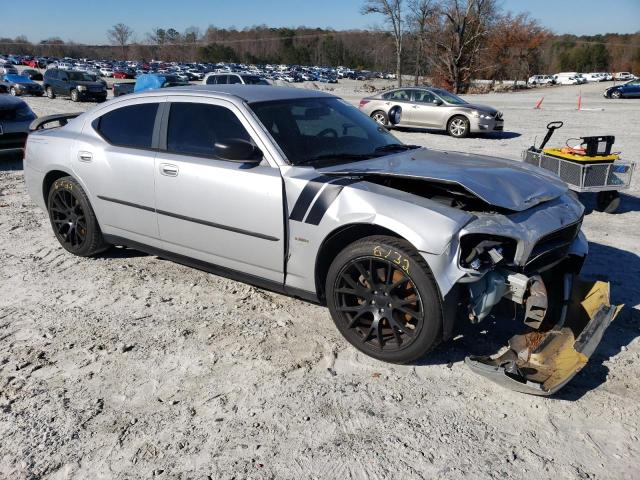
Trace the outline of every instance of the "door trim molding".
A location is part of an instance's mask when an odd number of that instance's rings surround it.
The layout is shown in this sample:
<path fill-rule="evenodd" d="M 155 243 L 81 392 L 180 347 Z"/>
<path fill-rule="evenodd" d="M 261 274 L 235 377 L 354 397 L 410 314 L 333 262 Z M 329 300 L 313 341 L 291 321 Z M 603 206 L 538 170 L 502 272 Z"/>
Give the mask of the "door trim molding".
<path fill-rule="evenodd" d="M 269 241 L 273 241 L 276 242 L 280 240 L 279 238 L 264 234 L 234 227 L 220 224 L 178 214 L 162 210 L 158 210 L 154 208 L 105 196 L 98 195 L 97 198 L 105 201 L 143 210 L 157 213 L 157 214 L 189 222 L 203 225 L 214 228 L 228 231 Z"/>

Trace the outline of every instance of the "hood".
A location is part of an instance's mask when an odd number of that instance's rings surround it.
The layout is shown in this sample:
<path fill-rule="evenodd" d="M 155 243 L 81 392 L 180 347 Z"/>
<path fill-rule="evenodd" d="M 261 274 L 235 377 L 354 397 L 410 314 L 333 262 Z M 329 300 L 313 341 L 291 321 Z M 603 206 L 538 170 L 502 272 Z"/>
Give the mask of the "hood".
<path fill-rule="evenodd" d="M 490 205 L 514 211 L 524 211 L 540 203 L 559 197 L 568 190 L 566 184 L 549 172 L 525 163 L 494 157 L 433 150 L 421 148 L 387 156 L 345 164 L 331 166 L 317 169 L 322 173 L 340 175 L 368 175 L 391 176 L 425 180 L 429 182 L 458 185 Z"/>
<path fill-rule="evenodd" d="M 488 113 L 492 114 L 494 116 L 499 111 L 494 108 L 486 105 L 476 104 L 466 104 L 462 105 L 457 105 L 457 107 L 461 108 L 465 108 L 473 110 L 477 110 Z"/>
<path fill-rule="evenodd" d="M 74 81 L 75 84 L 80 85 L 89 86 L 93 86 L 102 87 L 103 85 L 101 82 L 97 81 Z"/>

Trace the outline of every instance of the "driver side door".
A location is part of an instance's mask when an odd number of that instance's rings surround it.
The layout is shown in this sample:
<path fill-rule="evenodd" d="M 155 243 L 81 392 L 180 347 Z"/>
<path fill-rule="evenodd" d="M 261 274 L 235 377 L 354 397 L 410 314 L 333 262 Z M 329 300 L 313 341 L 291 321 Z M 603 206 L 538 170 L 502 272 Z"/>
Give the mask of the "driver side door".
<path fill-rule="evenodd" d="M 411 91 L 412 95 L 412 105 L 407 112 L 408 120 L 412 125 L 420 127 L 440 127 L 442 123 L 442 118 L 444 115 L 442 106 L 437 103 L 437 97 L 431 92 L 427 90 L 420 90 L 416 89 Z"/>

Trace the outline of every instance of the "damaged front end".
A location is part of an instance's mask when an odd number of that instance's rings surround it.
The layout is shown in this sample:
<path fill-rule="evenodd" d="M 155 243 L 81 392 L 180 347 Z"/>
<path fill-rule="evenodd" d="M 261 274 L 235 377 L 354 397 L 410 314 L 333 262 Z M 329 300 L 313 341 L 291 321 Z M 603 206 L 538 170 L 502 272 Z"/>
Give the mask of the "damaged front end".
<path fill-rule="evenodd" d="M 498 355 L 481 357 L 470 356 L 465 359 L 465 363 L 475 372 L 507 388 L 521 392 L 537 395 L 550 395 L 556 392 L 572 379 L 575 374 L 583 368 L 601 340 L 604 332 L 616 316 L 622 307 L 610 305 L 609 284 L 604 282 L 565 281 L 565 285 L 570 293 L 568 301 L 562 306 L 558 320 L 555 324 L 548 325 L 549 321 L 543 321 L 537 329 L 530 327 L 528 331 L 522 334 L 513 336 L 509 341 L 507 350 Z"/>
<path fill-rule="evenodd" d="M 508 340 L 508 345 L 495 355 L 466 357 L 465 363 L 475 372 L 509 389 L 536 395 L 551 395 L 564 386 L 587 362 L 601 340 L 604 332 L 621 308 L 610 304 L 609 284 L 604 282 L 586 282 L 577 278 L 587 252 L 586 240 L 580 232 L 580 221 L 542 237 L 530 250 L 517 260 L 514 246 L 504 239 L 479 235 L 469 236 L 466 244 L 462 241 L 460 265 L 469 271 L 476 271 L 481 277 L 468 276 L 467 284 L 468 298 L 467 309 L 469 321 L 478 323 L 488 316 L 494 306 L 506 298 L 521 307 L 525 331 Z"/>

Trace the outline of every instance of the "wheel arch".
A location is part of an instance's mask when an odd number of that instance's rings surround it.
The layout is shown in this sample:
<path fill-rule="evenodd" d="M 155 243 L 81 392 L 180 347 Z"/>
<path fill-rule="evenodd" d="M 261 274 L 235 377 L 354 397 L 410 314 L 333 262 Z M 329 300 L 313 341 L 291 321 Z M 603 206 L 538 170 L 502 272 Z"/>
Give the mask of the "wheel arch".
<path fill-rule="evenodd" d="M 383 235 L 401 239 L 408 242 L 417 252 L 418 250 L 413 243 L 403 236 L 392 230 L 381 225 L 365 223 L 353 223 L 338 227 L 326 236 L 317 252 L 315 264 L 315 279 L 316 291 L 318 298 L 322 304 L 325 304 L 325 283 L 328 271 L 331 264 L 336 255 L 348 245 L 360 239 L 375 235 Z"/>
<path fill-rule="evenodd" d="M 318 300 L 322 305 L 326 305 L 325 288 L 326 279 L 330 265 L 337 254 L 348 245 L 363 238 L 376 235 L 383 235 L 388 236 L 406 241 L 411 247 L 420 252 L 413 242 L 394 231 L 378 224 L 358 223 L 352 223 L 337 228 L 327 235 L 318 250 L 315 267 L 315 281 Z M 442 325 L 442 341 L 452 338 L 458 312 L 458 306 L 461 290 L 457 285 L 450 289 L 447 293 L 443 294 L 441 286 L 428 259 L 424 258 L 432 276 L 441 301 Z"/>
<path fill-rule="evenodd" d="M 46 205 L 49 192 L 54 182 L 59 179 L 68 176 L 75 178 L 72 173 L 60 169 L 56 169 L 50 171 L 44 176 L 42 184 L 42 195 Z"/>

